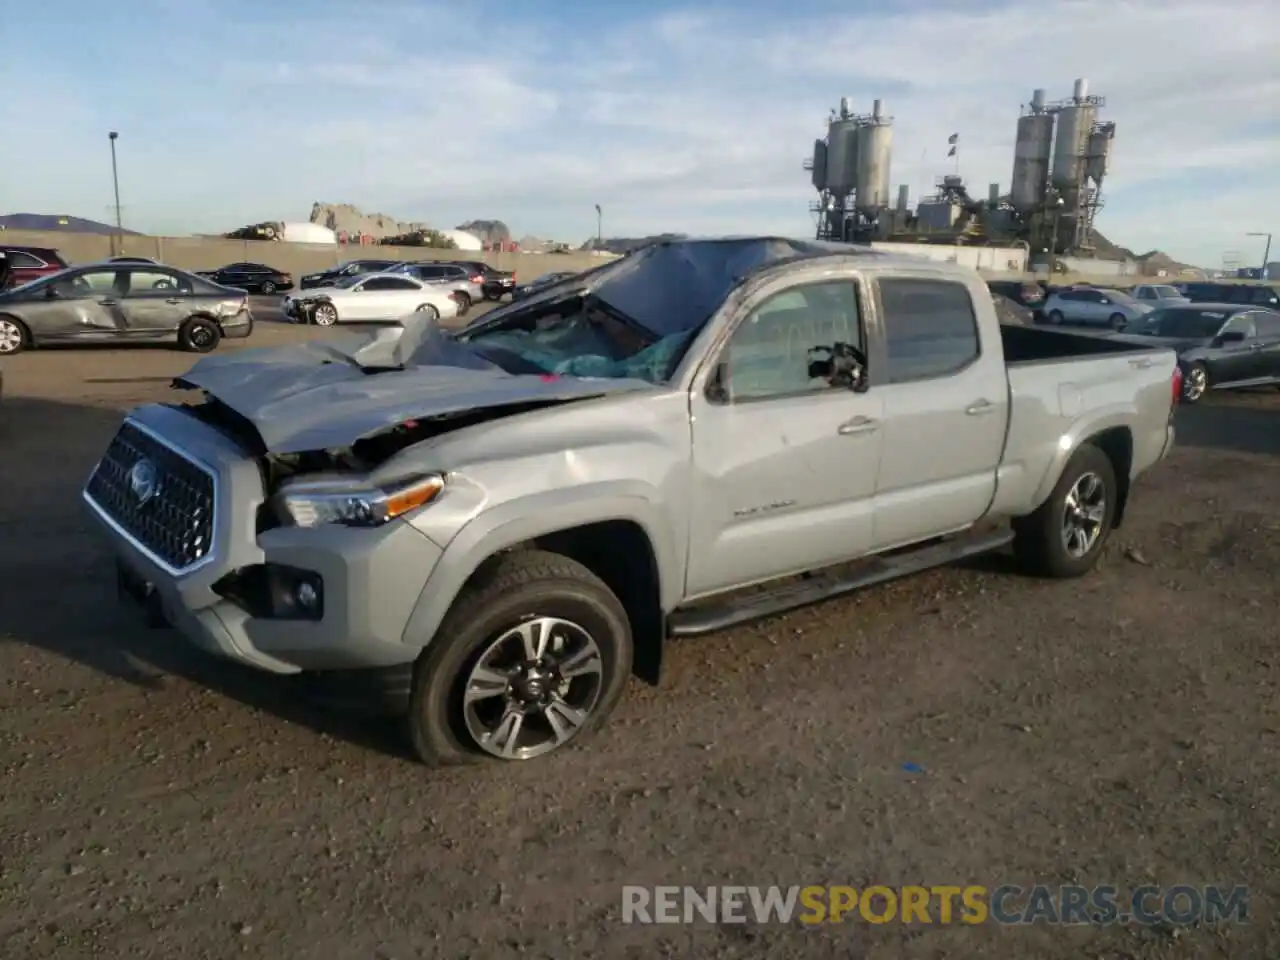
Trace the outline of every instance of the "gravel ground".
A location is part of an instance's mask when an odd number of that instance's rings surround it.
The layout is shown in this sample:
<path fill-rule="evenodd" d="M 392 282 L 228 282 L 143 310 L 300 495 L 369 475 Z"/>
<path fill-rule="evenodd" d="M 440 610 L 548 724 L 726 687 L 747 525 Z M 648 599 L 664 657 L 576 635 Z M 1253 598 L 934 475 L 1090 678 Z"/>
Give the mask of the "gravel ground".
<path fill-rule="evenodd" d="M 111 564 L 78 505 L 79 487 L 128 407 L 162 396 L 191 359 L 168 349 L 38 351 L 7 361 L 0 416 L 0 942 L 7 957 L 357 958 L 468 957 L 1263 958 L 1280 956 L 1280 798 L 1276 566 L 1280 563 L 1280 393 L 1222 396 L 1180 413 L 1180 449 L 1137 487 L 1128 519 L 1093 576 L 1063 584 L 1027 580 L 996 559 L 938 572 L 719 636 L 673 645 L 661 690 L 635 683 L 611 725 L 584 746 L 535 765 L 431 773 L 406 760 L 394 727 L 305 705 L 290 683 L 196 654 L 168 631 L 148 631 L 116 600 Z M 1034 884 L 1249 884 L 1250 925 L 1072 928 L 945 925 L 622 925 L 622 884 Z M 317 332 L 264 322 L 253 345 L 293 341 Z"/>

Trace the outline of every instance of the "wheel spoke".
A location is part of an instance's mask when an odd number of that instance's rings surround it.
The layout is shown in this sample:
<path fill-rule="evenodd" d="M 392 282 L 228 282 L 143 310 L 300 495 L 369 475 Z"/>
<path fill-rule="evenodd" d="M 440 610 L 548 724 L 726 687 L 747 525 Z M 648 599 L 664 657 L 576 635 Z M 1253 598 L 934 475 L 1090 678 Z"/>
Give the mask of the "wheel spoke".
<path fill-rule="evenodd" d="M 544 709 L 543 714 L 551 727 L 557 743 L 561 744 L 568 740 L 583 724 L 587 717 L 586 713 L 570 705 L 562 699 L 558 697 L 552 700 Z"/>
<path fill-rule="evenodd" d="M 519 735 L 524 724 L 524 714 L 517 710 L 511 709 L 504 713 L 498 725 L 486 738 L 497 753 L 501 756 L 509 759 L 514 757 L 518 748 Z"/>
<path fill-rule="evenodd" d="M 592 646 L 584 646 L 572 654 L 559 664 L 557 669 L 561 677 L 567 680 L 575 677 L 602 673 L 602 664 L 598 650 Z"/>
<path fill-rule="evenodd" d="M 472 672 L 468 685 L 464 694 L 464 703 L 471 703 L 504 695 L 508 691 L 510 679 L 507 674 L 479 664 Z"/>
<path fill-rule="evenodd" d="M 1101 503 L 1084 508 L 1084 516 L 1091 522 L 1097 524 L 1101 524 L 1105 517 L 1105 504 Z"/>
<path fill-rule="evenodd" d="M 516 630 L 521 639 L 526 660 L 536 662 L 543 658 L 550 633 L 549 621 L 544 618 L 539 618 L 521 623 Z"/>

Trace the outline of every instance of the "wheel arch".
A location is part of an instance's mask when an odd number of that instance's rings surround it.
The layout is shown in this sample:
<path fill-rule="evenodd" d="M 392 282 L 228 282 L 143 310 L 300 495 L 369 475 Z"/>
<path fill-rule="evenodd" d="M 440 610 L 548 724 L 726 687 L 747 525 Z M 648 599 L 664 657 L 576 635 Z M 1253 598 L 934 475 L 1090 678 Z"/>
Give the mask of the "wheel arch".
<path fill-rule="evenodd" d="M 1046 501 L 1056 486 L 1071 459 L 1082 446 L 1091 445 L 1101 449 L 1111 463 L 1117 484 L 1117 501 L 1112 528 L 1118 528 L 1122 522 L 1129 493 L 1134 452 L 1134 436 L 1129 416 L 1122 414 L 1115 414 L 1071 428 L 1060 440 L 1055 455 L 1037 489 L 1032 504 L 1037 508 Z"/>
<path fill-rule="evenodd" d="M 683 578 L 672 573 L 681 569 L 673 537 L 666 531 L 655 501 L 632 492 L 600 496 L 577 490 L 569 501 L 560 490 L 511 502 L 468 523 L 446 548 L 411 612 L 403 637 L 405 644 L 419 651 L 431 643 L 450 607 L 485 566 L 509 551 L 534 548 L 565 555 L 583 564 L 608 585 L 625 607 L 633 630 L 636 675 L 654 685 L 659 681 L 667 611 L 674 607 Z"/>

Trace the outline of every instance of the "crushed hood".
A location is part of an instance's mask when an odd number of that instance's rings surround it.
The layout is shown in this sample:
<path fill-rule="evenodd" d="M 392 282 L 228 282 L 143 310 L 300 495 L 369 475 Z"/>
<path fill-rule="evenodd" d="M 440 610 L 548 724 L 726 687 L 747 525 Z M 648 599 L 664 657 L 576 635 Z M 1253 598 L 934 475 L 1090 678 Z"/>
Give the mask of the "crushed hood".
<path fill-rule="evenodd" d="M 342 448 L 405 422 L 468 411 L 530 403 L 564 401 L 652 388 L 643 380 L 509 374 L 445 334 L 435 321 L 416 313 L 393 326 L 377 326 L 372 333 L 342 341 L 317 341 L 298 346 L 244 350 L 204 358 L 173 383 L 177 387 L 204 391 L 252 423 L 268 451 L 282 454 Z"/>

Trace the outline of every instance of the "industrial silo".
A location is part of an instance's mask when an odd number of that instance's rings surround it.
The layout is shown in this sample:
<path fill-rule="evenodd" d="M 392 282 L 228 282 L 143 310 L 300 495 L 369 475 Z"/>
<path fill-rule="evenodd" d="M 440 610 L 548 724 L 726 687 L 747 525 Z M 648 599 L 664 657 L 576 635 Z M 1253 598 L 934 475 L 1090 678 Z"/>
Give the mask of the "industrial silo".
<path fill-rule="evenodd" d="M 1075 82 L 1072 102 L 1058 110 L 1056 142 L 1054 146 L 1052 170 L 1052 182 L 1059 190 L 1068 191 L 1076 189 L 1083 183 L 1090 138 L 1097 120 L 1098 106 L 1087 97 L 1087 80 L 1080 79 Z"/>
<path fill-rule="evenodd" d="M 856 185 L 858 173 L 859 131 L 859 121 L 853 118 L 834 119 L 829 125 L 825 162 L 825 187 L 835 195 L 847 195 Z"/>
<path fill-rule="evenodd" d="M 1111 148 L 1115 132 L 1114 123 L 1100 124 L 1098 128 L 1092 132 L 1088 140 L 1086 167 L 1086 176 L 1096 184 L 1100 184 L 1108 172 Z"/>
<path fill-rule="evenodd" d="M 882 115 L 882 102 L 876 99 L 872 116 L 864 121 L 858 132 L 857 161 L 857 174 L 854 186 L 856 193 L 855 203 L 857 211 L 867 217 L 873 217 L 880 211 L 890 206 L 890 168 L 892 148 L 892 132 L 891 120 Z"/>
<path fill-rule="evenodd" d="M 815 139 L 812 158 L 812 184 L 816 190 L 821 191 L 825 190 L 827 186 L 826 176 L 827 160 L 827 143 L 821 139 Z"/>
<path fill-rule="evenodd" d="M 1030 112 L 1018 119 L 1014 163 L 1010 191 L 1010 203 L 1017 212 L 1024 214 L 1036 208 L 1044 198 L 1048 182 L 1054 129 L 1054 115 L 1045 111 L 1045 90 L 1037 89 L 1033 94 Z"/>

